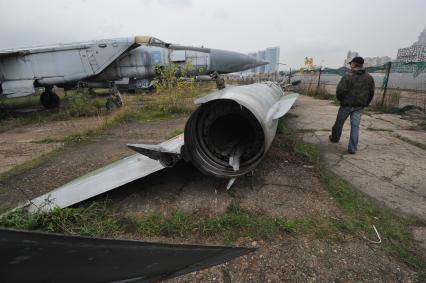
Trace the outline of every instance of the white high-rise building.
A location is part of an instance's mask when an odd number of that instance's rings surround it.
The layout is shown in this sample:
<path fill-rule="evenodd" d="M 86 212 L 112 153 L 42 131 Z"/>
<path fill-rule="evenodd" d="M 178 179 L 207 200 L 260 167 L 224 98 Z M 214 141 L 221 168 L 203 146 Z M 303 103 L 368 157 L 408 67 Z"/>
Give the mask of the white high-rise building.
<path fill-rule="evenodd" d="M 265 54 L 265 60 L 269 62 L 269 64 L 267 65 L 265 65 L 265 72 L 268 73 L 274 73 L 278 71 L 279 63 L 280 51 L 280 47 L 269 47 L 271 48 L 267 48 Z"/>
<path fill-rule="evenodd" d="M 364 57 L 364 66 L 366 67 L 379 66 L 383 65 L 388 62 L 391 61 L 391 58 L 387 56 L 384 56 L 380 57 Z M 347 56 L 347 57 L 344 61 L 344 66 L 348 67 L 348 63 L 355 57 L 359 56 L 359 53 L 354 51 L 348 51 Z"/>
<path fill-rule="evenodd" d="M 347 56 L 345 60 L 344 61 L 344 66 L 347 66 L 351 60 L 355 57 L 359 56 L 359 53 L 354 51 L 350 51 L 350 49 L 347 54 Z"/>
<path fill-rule="evenodd" d="M 273 73 L 278 71 L 280 54 L 280 47 L 270 47 L 265 50 L 260 50 L 256 52 L 250 53 L 247 54 L 258 59 L 265 60 L 271 63 L 269 63 L 269 64 L 252 69 L 249 70 L 250 72 L 255 73 Z"/>

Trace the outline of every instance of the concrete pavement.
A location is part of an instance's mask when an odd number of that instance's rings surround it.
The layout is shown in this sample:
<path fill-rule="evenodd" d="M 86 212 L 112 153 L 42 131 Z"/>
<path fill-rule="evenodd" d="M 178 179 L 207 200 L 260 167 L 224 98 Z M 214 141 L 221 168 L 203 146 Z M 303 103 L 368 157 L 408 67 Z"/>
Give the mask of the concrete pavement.
<path fill-rule="evenodd" d="M 332 171 L 350 182 L 363 192 L 375 198 L 389 207 L 405 214 L 414 215 L 426 220 L 426 151 L 396 137 L 397 135 L 426 144 L 426 132 L 410 130 L 415 126 L 414 122 L 402 119 L 400 115 L 386 114 L 373 114 L 369 115 L 363 114 L 361 121 L 360 137 L 357 154 L 353 155 L 347 154 L 347 147 L 349 136 L 349 118 L 345 124 L 341 140 L 338 144 L 330 143 L 328 139 L 331 127 L 334 123 L 338 109 L 331 101 L 313 99 L 313 98 L 301 95 L 291 113 L 298 116 L 290 120 L 289 124 L 292 128 L 302 130 L 304 140 L 318 145 L 324 160 Z"/>

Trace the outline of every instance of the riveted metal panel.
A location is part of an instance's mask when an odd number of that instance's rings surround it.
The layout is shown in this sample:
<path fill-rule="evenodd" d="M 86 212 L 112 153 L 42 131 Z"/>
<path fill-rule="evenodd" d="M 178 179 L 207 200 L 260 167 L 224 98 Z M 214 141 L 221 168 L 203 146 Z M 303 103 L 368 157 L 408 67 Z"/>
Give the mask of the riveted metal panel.
<path fill-rule="evenodd" d="M 2 83 L 2 86 L 3 94 L 10 98 L 13 97 L 17 97 L 29 95 L 35 92 L 34 85 L 34 80 L 18 80 L 14 81 L 7 81 Z"/>
<path fill-rule="evenodd" d="M 184 62 L 186 59 L 186 51 L 184 50 L 172 50 L 170 54 L 170 61 L 175 62 Z"/>

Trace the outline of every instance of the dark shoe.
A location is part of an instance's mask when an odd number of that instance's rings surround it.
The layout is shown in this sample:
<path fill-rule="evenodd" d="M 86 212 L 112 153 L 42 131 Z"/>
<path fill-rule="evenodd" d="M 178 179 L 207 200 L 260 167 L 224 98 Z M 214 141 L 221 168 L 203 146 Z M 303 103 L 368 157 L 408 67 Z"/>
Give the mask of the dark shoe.
<path fill-rule="evenodd" d="M 348 153 L 351 154 L 355 154 L 356 152 L 357 151 L 348 150 Z"/>
<path fill-rule="evenodd" d="M 333 143 L 338 143 L 338 141 L 337 141 L 334 139 L 333 139 L 332 135 L 329 135 L 329 141 Z"/>

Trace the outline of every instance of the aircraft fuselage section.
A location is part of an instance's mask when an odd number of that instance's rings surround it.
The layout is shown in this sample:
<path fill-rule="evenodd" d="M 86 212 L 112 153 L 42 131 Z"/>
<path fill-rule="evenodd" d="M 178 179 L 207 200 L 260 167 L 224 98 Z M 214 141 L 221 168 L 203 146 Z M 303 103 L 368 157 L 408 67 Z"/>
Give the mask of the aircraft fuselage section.
<path fill-rule="evenodd" d="M 208 74 L 210 71 L 210 49 L 204 49 L 203 51 L 193 50 L 189 46 L 186 50 L 182 47 L 176 49 L 154 46 L 140 46 L 122 56 L 99 75 L 89 80 L 92 81 L 100 81 L 98 80 L 111 81 L 120 80 L 124 78 L 139 79 L 152 79 L 156 75 L 155 70 L 156 66 L 166 66 L 171 64 L 175 64 L 181 68 L 191 72 L 192 75 L 197 75 Z"/>

